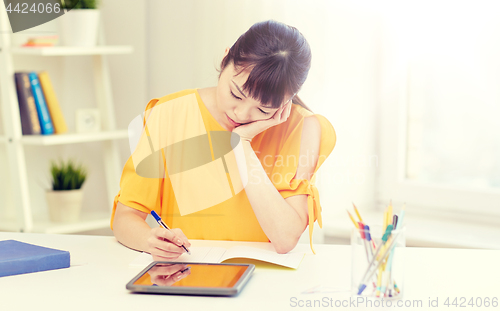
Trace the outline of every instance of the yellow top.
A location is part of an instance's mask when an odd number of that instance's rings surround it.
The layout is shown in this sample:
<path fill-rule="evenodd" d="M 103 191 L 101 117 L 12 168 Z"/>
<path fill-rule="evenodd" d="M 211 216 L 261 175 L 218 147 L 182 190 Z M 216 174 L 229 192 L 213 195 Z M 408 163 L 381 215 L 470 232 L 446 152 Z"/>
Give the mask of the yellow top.
<path fill-rule="evenodd" d="M 188 239 L 251 241 L 269 242 L 256 217 L 244 190 L 245 180 L 239 174 L 234 154 L 242 145 L 235 143 L 234 137 L 217 122 L 209 112 L 196 89 L 177 92 L 160 98 L 153 99 L 148 103 L 142 123 L 143 129 L 134 152 L 125 164 L 120 182 L 120 190 L 115 198 L 111 220 L 111 230 L 117 202 L 146 213 L 154 209 L 170 228 L 181 228 Z M 334 128 L 327 119 L 294 104 L 286 122 L 270 128 L 254 137 L 251 144 L 264 169 L 274 186 L 284 198 L 302 194 L 308 195 L 309 229 L 311 239 L 314 222 L 317 220 L 321 228 L 321 210 L 318 192 L 314 184 L 316 172 L 332 151 L 336 141 Z M 294 179 L 298 165 L 303 121 L 305 117 L 315 115 L 321 126 L 321 141 L 318 161 L 311 181 L 304 179 Z"/>

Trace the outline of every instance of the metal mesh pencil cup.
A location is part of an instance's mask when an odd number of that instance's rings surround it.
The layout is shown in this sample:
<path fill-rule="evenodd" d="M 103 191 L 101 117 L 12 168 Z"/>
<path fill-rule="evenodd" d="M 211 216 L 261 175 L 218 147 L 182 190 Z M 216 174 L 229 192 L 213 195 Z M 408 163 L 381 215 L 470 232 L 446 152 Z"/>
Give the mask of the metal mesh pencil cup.
<path fill-rule="evenodd" d="M 361 296 L 388 299 L 402 299 L 404 292 L 404 250 L 406 243 L 405 232 L 406 234 L 406 227 L 393 230 L 383 238 L 386 231 L 380 226 L 372 226 L 368 230 L 364 229 L 354 228 L 351 233 L 351 292 L 353 296 Z"/>

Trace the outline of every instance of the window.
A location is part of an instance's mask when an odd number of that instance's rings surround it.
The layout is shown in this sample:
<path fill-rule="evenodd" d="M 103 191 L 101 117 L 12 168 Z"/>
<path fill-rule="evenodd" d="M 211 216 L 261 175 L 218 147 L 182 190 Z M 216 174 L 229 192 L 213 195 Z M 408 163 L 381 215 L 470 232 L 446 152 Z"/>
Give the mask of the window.
<path fill-rule="evenodd" d="M 500 23 L 493 12 L 498 12 L 500 3 L 490 2 L 477 6 L 463 5 L 447 2 L 434 6 L 424 5 L 386 13 L 388 27 L 394 50 L 390 49 L 392 58 L 391 69 L 384 68 L 383 84 L 385 88 L 381 95 L 379 200 L 385 202 L 389 199 L 416 207 L 437 211 L 461 212 L 488 215 L 500 215 L 500 42 L 497 35 L 500 30 Z"/>

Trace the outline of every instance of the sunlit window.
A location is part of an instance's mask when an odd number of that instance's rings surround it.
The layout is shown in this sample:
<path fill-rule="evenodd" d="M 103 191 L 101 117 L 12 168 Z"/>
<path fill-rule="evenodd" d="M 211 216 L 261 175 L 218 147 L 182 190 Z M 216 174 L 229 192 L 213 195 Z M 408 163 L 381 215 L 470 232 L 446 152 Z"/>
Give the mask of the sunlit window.
<path fill-rule="evenodd" d="M 500 23 L 494 14 L 468 14 L 463 7 L 460 11 L 452 11 L 446 17 L 446 25 L 438 14 L 426 20 L 425 25 L 420 24 L 418 28 L 418 36 L 412 36 L 412 42 L 408 42 L 408 124 L 406 177 L 411 180 L 455 186 L 500 189 L 500 40 L 497 34 L 500 32 Z"/>

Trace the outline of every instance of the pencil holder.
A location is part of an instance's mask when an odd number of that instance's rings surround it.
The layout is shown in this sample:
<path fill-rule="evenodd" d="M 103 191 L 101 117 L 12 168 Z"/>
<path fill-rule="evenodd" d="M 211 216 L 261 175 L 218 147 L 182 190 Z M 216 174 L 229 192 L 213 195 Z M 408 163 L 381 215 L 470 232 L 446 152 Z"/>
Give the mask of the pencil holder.
<path fill-rule="evenodd" d="M 388 228 L 382 228 L 382 226 L 375 226 L 367 228 L 360 224 L 358 227 L 353 229 L 351 235 L 351 288 L 353 296 L 377 297 L 385 299 L 402 299 L 404 291 L 404 261 L 405 235 L 406 227 L 399 228 L 396 230 L 392 230 L 392 225 Z"/>

